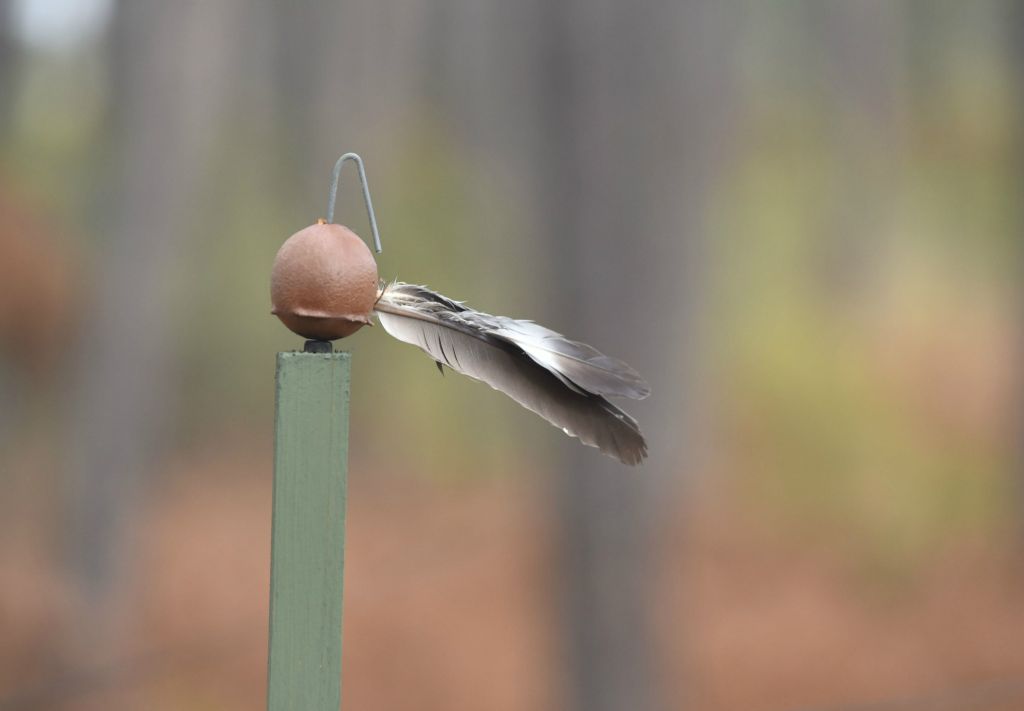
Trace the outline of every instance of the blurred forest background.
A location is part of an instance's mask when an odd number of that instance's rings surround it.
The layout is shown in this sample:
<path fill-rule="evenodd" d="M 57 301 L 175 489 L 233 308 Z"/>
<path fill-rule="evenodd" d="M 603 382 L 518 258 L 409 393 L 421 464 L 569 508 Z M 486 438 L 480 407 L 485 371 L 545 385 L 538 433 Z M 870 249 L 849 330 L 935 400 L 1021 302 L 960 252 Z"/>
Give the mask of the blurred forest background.
<path fill-rule="evenodd" d="M 0 709 L 254 709 L 264 704 L 274 352 L 302 347 L 269 313 L 269 266 L 281 242 L 325 213 L 330 169 L 341 152 L 360 151 L 366 163 L 384 244 L 380 275 L 426 284 L 489 312 L 533 318 L 632 363 L 652 384 L 654 396 L 631 408 L 651 440 L 649 463 L 629 471 L 570 440 L 488 388 L 454 376 L 441 378 L 425 356 L 371 328 L 342 343 L 354 356 L 344 655 L 343 709 L 785 711 L 916 698 L 904 708 L 1024 708 L 1024 420 L 1021 199 L 1024 10 L 1011 0 L 825 0 L 587 3 L 579 0 L 331 2 L 0 0 Z M 369 236 L 354 174 L 344 174 L 339 220 Z"/>

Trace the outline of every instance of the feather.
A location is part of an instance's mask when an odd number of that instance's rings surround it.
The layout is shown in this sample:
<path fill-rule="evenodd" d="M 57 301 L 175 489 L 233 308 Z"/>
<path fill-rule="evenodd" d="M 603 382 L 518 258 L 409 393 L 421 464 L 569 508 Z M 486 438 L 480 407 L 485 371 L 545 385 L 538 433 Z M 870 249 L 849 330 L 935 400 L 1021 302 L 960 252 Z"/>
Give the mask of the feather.
<path fill-rule="evenodd" d="M 586 344 L 575 342 L 534 322 L 484 314 L 422 286 L 395 282 L 382 289 L 375 308 L 383 329 L 399 340 L 419 347 L 442 366 L 486 383 L 581 441 L 626 464 L 635 465 L 647 456 L 647 446 L 635 420 L 604 396 L 646 397 L 651 391 L 637 372 L 621 361 L 605 356 Z"/>

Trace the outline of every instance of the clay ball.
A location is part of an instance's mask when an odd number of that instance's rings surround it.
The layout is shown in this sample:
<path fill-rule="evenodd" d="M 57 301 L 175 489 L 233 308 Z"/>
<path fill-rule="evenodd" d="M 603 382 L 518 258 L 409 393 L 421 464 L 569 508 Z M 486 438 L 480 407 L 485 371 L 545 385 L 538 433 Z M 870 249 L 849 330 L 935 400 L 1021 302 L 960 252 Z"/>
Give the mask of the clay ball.
<path fill-rule="evenodd" d="M 328 224 L 322 220 L 292 235 L 280 248 L 273 263 L 271 279 L 272 312 L 293 332 L 308 339 L 330 341 L 350 335 L 364 325 L 371 323 L 372 310 L 377 297 L 378 279 L 377 265 L 368 247 L 355 233 L 340 224 Z"/>

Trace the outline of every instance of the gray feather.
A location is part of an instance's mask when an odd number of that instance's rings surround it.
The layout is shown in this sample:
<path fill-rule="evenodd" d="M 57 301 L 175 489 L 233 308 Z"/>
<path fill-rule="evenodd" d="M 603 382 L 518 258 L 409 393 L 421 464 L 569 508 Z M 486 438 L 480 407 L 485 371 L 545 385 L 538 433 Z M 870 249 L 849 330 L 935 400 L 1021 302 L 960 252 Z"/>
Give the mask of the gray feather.
<path fill-rule="evenodd" d="M 635 420 L 604 397 L 618 395 L 640 399 L 651 392 L 641 377 L 628 365 L 534 323 L 481 313 L 423 287 L 397 282 L 384 288 L 375 307 L 382 326 L 393 337 L 421 348 L 437 362 L 499 390 L 569 434 L 626 464 L 638 464 L 647 454 L 646 444 Z"/>
<path fill-rule="evenodd" d="M 531 359 L 543 367 L 564 378 L 586 392 L 600 395 L 643 399 L 650 395 L 650 388 L 637 372 L 624 362 L 604 355 L 589 345 L 570 340 L 559 334 L 533 322 L 502 317 L 494 317 L 499 327 L 493 334 L 517 344 Z"/>

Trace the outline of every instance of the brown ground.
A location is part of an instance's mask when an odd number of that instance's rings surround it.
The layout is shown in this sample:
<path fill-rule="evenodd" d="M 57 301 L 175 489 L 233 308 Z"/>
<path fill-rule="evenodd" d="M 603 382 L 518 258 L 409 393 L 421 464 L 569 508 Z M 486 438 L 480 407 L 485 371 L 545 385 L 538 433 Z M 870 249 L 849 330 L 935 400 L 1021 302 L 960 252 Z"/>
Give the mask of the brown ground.
<path fill-rule="evenodd" d="M 847 703 L 941 694 L 947 706 L 930 699 L 899 709 L 1024 709 L 1024 683 L 991 680 L 1024 679 L 1024 586 L 1011 576 L 1006 558 L 980 544 L 945 553 L 911 577 L 886 586 L 872 583 L 824 541 L 807 541 L 768 525 L 767 518 L 725 503 L 736 498 L 704 492 L 697 518 L 681 519 L 665 536 L 666 562 L 657 614 L 666 654 L 665 680 L 681 707 L 703 711 L 838 708 Z M 346 581 L 344 708 L 360 710 L 553 710 L 561 706 L 551 615 L 546 511 L 530 478 L 507 477 L 487 482 L 439 486 L 382 473 L 366 474 L 355 464 L 351 483 Z M 131 642 L 113 656 L 133 662 L 106 664 L 100 652 L 75 662 L 76 675 L 58 671 L 53 655 L 61 614 L 72 610 L 58 578 L 38 548 L 41 539 L 10 523 L 8 529 L 22 534 L 0 538 L 0 708 L 93 709 L 256 709 L 264 703 L 270 495 L 269 450 L 239 445 L 178 460 L 147 514 L 137 547 L 141 561 L 124 634 Z M 18 692 L 20 704 L 3 705 Z"/>

